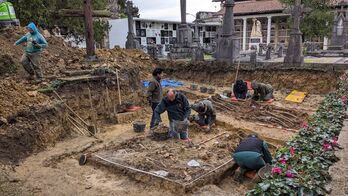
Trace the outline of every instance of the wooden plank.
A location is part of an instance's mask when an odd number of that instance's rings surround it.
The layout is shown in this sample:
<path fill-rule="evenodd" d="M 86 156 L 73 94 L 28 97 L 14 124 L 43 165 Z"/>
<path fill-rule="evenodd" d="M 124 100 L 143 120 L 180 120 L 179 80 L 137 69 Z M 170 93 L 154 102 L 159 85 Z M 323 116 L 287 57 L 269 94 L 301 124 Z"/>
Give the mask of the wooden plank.
<path fill-rule="evenodd" d="M 81 76 L 67 77 L 57 78 L 60 80 L 68 82 L 74 82 L 89 81 L 98 80 L 107 78 L 107 76 L 97 76 L 87 75 L 83 75 Z"/>

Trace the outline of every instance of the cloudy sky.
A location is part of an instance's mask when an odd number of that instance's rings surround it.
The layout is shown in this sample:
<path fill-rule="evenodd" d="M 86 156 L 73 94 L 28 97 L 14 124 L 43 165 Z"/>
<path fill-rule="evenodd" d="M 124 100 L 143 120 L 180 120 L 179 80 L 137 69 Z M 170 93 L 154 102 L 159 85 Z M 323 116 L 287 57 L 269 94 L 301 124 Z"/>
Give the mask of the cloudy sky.
<path fill-rule="evenodd" d="M 153 19 L 172 20 L 180 20 L 180 0 L 133 0 L 134 4 L 139 7 L 140 13 L 141 18 Z M 187 13 L 195 15 L 196 12 L 201 11 L 218 11 L 220 7 L 220 3 L 213 3 L 212 0 L 187 0 Z M 191 16 L 187 16 L 187 21 L 192 21 L 195 19 Z"/>

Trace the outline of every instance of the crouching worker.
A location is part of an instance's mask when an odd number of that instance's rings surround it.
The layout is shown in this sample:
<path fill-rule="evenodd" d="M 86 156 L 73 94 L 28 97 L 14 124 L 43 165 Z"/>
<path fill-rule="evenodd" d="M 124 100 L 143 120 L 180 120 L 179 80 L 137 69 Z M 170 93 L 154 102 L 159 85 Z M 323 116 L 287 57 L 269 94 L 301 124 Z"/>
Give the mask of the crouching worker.
<path fill-rule="evenodd" d="M 270 84 L 266 84 L 260 83 L 253 81 L 252 84 L 252 88 L 254 91 L 254 93 L 252 99 L 256 101 L 269 101 L 273 99 L 273 88 Z"/>
<path fill-rule="evenodd" d="M 237 147 L 233 155 L 233 158 L 240 168 L 240 175 L 244 175 L 245 172 L 251 170 L 258 170 L 263 167 L 267 164 L 271 164 L 272 160 L 272 157 L 267 145 L 263 140 L 259 139 L 257 135 L 249 135 L 246 139 L 242 140 L 238 146 Z"/>
<path fill-rule="evenodd" d="M 248 92 L 248 88 L 247 83 L 242 80 L 237 80 L 235 84 L 233 86 L 233 92 L 236 99 L 246 99 L 247 97 Z"/>
<path fill-rule="evenodd" d="M 188 118 L 190 115 L 191 111 L 189 103 L 185 95 L 182 94 L 172 89 L 170 89 L 167 93 L 166 97 L 164 97 L 156 108 L 155 111 L 155 126 L 159 125 L 160 119 L 160 114 L 165 113 L 163 112 L 167 111 L 169 120 L 169 129 L 170 127 L 169 136 L 171 138 L 177 138 L 185 141 L 189 141 L 188 136 L 188 129 L 189 123 Z"/>
<path fill-rule="evenodd" d="M 216 119 L 216 112 L 211 101 L 207 100 L 202 100 L 204 101 L 201 101 L 192 105 L 191 108 L 198 113 L 198 116 L 194 115 L 192 120 L 198 124 L 202 127 L 207 127 L 205 128 L 209 131 L 210 130 L 212 125 L 215 123 Z"/>

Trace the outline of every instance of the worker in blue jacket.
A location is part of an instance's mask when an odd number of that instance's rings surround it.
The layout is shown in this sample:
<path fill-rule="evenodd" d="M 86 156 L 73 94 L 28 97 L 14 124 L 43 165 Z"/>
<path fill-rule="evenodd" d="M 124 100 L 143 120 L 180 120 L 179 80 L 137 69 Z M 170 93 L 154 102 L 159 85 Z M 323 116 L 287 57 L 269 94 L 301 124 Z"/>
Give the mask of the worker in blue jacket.
<path fill-rule="evenodd" d="M 256 134 L 252 134 L 240 142 L 240 143 L 235 150 L 234 155 L 233 153 L 233 158 L 237 164 L 238 164 L 241 169 L 241 174 L 244 174 L 245 171 L 252 170 L 258 170 L 266 165 L 267 163 L 270 164 L 272 163 L 272 156 L 268 149 L 267 145 L 263 140 L 259 139 L 257 135 Z"/>
<path fill-rule="evenodd" d="M 169 137 L 181 139 L 185 141 L 189 141 L 188 136 L 188 128 L 189 124 L 188 117 L 190 116 L 191 112 L 190 106 L 188 100 L 185 95 L 172 89 L 170 89 L 167 93 L 166 97 L 162 98 L 161 102 L 157 106 L 155 110 L 155 126 L 159 124 L 160 120 L 160 114 L 165 113 L 163 112 L 167 111 L 169 120 L 169 126 L 170 130 L 169 133 Z"/>
<path fill-rule="evenodd" d="M 21 62 L 24 68 L 29 75 L 29 79 L 34 79 L 35 75 L 38 80 L 42 80 L 43 76 L 40 64 L 40 55 L 43 49 L 47 47 L 48 45 L 47 41 L 39 31 L 34 23 L 29 23 L 27 27 L 26 28 L 28 32 L 28 33 L 21 38 L 17 41 L 16 41 L 14 45 L 16 46 L 22 44 L 22 43 L 26 43 L 25 47 L 25 51 L 21 59 Z"/>

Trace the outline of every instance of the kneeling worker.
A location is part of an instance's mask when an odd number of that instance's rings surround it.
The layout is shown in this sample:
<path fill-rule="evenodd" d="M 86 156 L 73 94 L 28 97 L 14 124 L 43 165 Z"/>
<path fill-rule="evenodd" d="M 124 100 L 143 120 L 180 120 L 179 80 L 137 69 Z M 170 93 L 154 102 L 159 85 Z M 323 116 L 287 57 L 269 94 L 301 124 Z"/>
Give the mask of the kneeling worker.
<path fill-rule="evenodd" d="M 233 86 L 233 92 L 236 99 L 246 99 L 248 94 L 248 88 L 247 83 L 242 80 L 237 80 L 235 84 Z"/>
<path fill-rule="evenodd" d="M 169 137 L 181 139 L 185 141 L 189 141 L 188 136 L 188 129 L 189 123 L 188 118 L 190 115 L 191 111 L 189 103 L 185 95 L 182 94 L 172 89 L 170 89 L 167 93 L 166 97 L 164 97 L 156 108 L 155 111 L 155 126 L 159 124 L 160 120 L 160 116 L 163 112 L 167 111 L 169 120 L 169 125 L 170 129 L 169 133 Z"/>
<path fill-rule="evenodd" d="M 193 119 L 193 120 L 201 126 L 207 126 L 207 130 L 210 130 L 211 126 L 215 123 L 216 119 L 216 112 L 211 101 L 207 100 L 202 100 L 204 101 L 201 101 L 192 105 L 191 108 L 198 113 L 198 116 L 194 116 Z"/>
<path fill-rule="evenodd" d="M 254 92 L 252 99 L 256 101 L 260 100 L 261 101 L 269 101 L 273 99 L 273 88 L 270 84 L 266 84 L 260 83 L 253 81 L 251 85 L 252 85 L 252 90 L 253 88 Z"/>
<path fill-rule="evenodd" d="M 241 174 L 243 174 L 248 170 L 258 170 L 266 165 L 266 163 L 271 164 L 272 162 L 272 157 L 267 145 L 263 140 L 259 139 L 257 135 L 249 135 L 246 139 L 242 140 L 238 146 L 237 147 L 233 155 L 233 158 L 238 165 L 241 169 Z"/>

